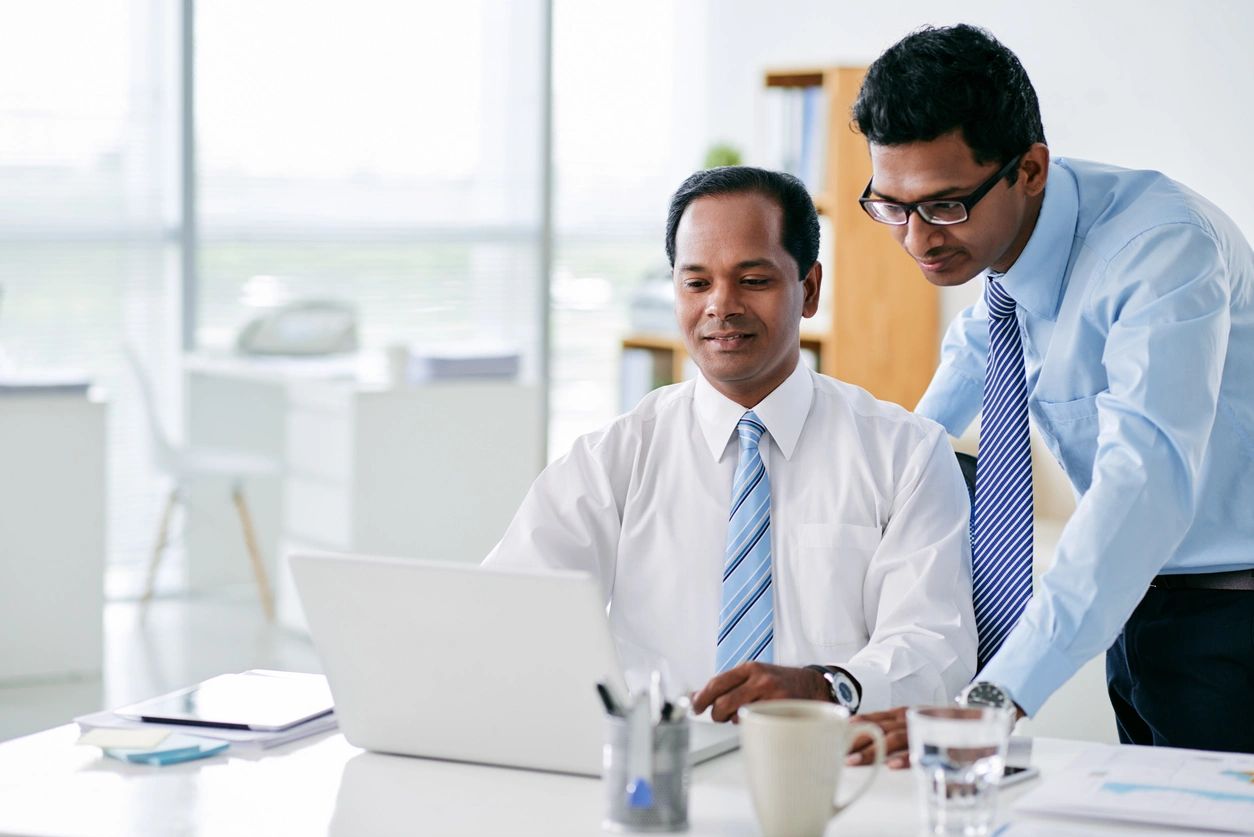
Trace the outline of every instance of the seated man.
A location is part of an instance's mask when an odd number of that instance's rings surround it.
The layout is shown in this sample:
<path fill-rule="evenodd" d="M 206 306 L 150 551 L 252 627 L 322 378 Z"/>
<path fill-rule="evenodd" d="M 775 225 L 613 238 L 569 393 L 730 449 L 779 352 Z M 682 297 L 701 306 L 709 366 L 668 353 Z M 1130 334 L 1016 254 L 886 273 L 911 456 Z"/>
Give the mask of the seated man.
<path fill-rule="evenodd" d="M 662 668 L 677 686 L 698 688 L 693 709 L 728 721 L 745 702 L 784 697 L 836 700 L 854 711 L 950 700 L 974 673 L 976 638 L 971 601 L 967 494 L 944 429 L 851 385 L 812 372 L 799 361 L 799 324 L 817 311 L 822 271 L 817 259 L 819 232 L 816 210 L 802 183 L 790 176 L 741 166 L 702 171 L 686 179 L 671 200 L 665 245 L 673 268 L 678 326 L 701 377 L 653 391 L 632 411 L 584 438 L 537 478 L 507 531 L 485 563 L 497 566 L 578 569 L 599 577 L 624 667 Z"/>

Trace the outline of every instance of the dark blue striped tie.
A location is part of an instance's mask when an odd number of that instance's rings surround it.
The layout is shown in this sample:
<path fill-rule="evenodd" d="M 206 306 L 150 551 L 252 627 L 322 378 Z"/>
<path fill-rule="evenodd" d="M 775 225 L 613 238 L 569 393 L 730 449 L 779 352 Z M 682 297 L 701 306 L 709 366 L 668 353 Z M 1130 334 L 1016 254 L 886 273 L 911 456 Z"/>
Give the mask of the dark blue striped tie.
<path fill-rule="evenodd" d="M 722 592 L 722 602 L 716 652 L 716 670 L 723 672 L 743 662 L 754 660 L 773 663 L 773 604 L 771 568 L 770 489 L 769 479 L 760 455 L 759 444 L 765 428 L 753 412 L 748 410 L 737 424 L 740 447 L 738 465 L 733 484 Z"/>
<path fill-rule="evenodd" d="M 985 298 L 989 313 L 989 356 L 985 381 L 972 522 L 973 600 L 979 638 L 978 667 L 982 669 L 997 651 L 1021 615 L 1032 594 L 1033 506 L 1027 396 L 1022 347 L 1013 300 L 992 276 L 986 281 Z"/>

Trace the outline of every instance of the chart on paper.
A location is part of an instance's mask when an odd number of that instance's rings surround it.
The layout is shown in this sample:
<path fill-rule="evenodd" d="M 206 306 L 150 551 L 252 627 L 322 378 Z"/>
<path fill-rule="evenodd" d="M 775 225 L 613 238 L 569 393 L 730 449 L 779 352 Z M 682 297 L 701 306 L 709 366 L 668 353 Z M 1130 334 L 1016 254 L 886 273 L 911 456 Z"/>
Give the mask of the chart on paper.
<path fill-rule="evenodd" d="M 1024 797 L 1014 806 L 1016 811 L 1035 814 L 1094 817 L 1166 825 L 1227 830 L 1254 834 L 1254 755 L 1145 747 L 1099 747 L 1089 750 L 1060 775 L 1047 777 L 1040 787 Z"/>

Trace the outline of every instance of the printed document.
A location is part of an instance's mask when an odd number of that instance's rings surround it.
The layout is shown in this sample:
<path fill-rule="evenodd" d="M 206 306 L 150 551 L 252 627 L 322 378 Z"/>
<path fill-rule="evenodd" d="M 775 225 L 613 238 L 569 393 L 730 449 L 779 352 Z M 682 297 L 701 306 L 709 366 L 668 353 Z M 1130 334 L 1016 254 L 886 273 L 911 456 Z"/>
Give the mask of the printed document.
<path fill-rule="evenodd" d="M 1015 812 L 1060 816 L 1082 816 L 1170 826 L 1254 834 L 1254 755 L 1152 747 L 1114 746 L 1090 748 L 1061 774 L 1046 776 L 1039 787 L 1019 800 L 1013 807 Z"/>

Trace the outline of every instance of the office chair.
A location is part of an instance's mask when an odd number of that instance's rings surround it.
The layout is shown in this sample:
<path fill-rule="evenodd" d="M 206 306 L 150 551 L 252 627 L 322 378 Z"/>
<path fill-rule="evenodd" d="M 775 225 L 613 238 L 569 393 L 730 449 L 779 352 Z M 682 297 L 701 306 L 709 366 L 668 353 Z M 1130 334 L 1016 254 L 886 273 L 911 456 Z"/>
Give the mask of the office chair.
<path fill-rule="evenodd" d="M 261 558 L 250 511 L 244 494 L 243 483 L 248 478 L 268 476 L 278 473 L 280 464 L 267 457 L 233 451 L 182 446 L 175 446 L 167 435 L 158 415 L 151 383 L 146 370 L 131 346 L 122 347 L 125 357 L 138 386 L 149 427 L 155 464 L 173 480 L 161 518 L 148 569 L 142 602 L 147 603 L 153 596 L 155 580 L 161 558 L 168 544 L 170 523 L 175 509 L 192 483 L 206 479 L 226 480 L 230 485 L 231 497 L 239 519 L 244 542 L 263 609 L 268 621 L 274 622 L 274 599 L 267 572 Z"/>
<path fill-rule="evenodd" d="M 977 460 L 975 455 L 960 452 L 956 452 L 956 455 L 962 475 L 968 491 L 969 500 L 973 507 L 975 497 L 976 469 Z"/>

